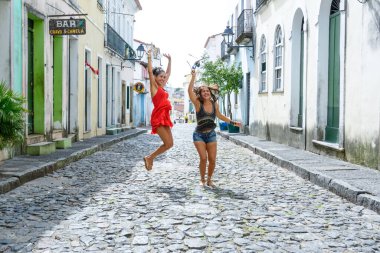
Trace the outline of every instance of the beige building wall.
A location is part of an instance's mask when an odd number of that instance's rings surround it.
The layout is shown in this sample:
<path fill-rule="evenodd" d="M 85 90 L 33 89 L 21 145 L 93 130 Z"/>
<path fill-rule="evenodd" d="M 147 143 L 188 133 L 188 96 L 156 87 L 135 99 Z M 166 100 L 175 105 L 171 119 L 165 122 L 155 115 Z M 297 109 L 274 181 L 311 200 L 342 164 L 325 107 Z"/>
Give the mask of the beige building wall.
<path fill-rule="evenodd" d="M 85 16 L 87 29 L 86 34 L 79 36 L 78 45 L 78 63 L 79 61 L 78 75 L 78 139 L 83 139 L 101 135 L 104 135 L 106 130 L 105 125 L 105 96 L 101 97 L 100 107 L 98 107 L 99 102 L 98 85 L 98 77 L 90 68 L 88 77 L 89 85 L 87 91 L 90 95 L 88 97 L 89 101 L 87 105 L 88 110 L 87 113 L 90 118 L 87 123 L 87 129 L 85 128 L 86 122 L 86 116 L 85 107 L 86 109 L 85 73 L 89 67 L 85 65 L 87 52 L 89 59 L 89 63 L 95 70 L 99 70 L 98 61 L 98 56 L 103 60 L 100 69 L 101 90 L 105 95 L 106 84 L 105 79 L 104 42 L 104 24 L 105 16 L 102 9 L 99 8 L 96 1 L 78 0 L 79 9 L 84 13 L 88 14 Z M 98 110 L 101 110 L 101 127 L 98 127 Z"/>

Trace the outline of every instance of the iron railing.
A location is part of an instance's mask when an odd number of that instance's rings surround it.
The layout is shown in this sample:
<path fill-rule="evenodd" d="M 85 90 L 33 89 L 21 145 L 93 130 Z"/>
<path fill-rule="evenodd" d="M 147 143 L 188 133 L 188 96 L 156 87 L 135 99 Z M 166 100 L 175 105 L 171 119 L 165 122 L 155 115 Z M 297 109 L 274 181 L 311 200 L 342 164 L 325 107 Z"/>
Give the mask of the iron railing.
<path fill-rule="evenodd" d="M 266 4 L 267 0 L 256 0 L 256 10 L 257 10 L 262 6 L 265 4 Z"/>
<path fill-rule="evenodd" d="M 239 16 L 237 22 L 237 36 L 236 34 L 237 39 L 236 39 L 238 43 L 244 39 L 245 38 L 252 38 L 253 32 L 253 10 L 251 9 L 246 9 L 242 11 L 242 12 Z"/>
<path fill-rule="evenodd" d="M 109 49 L 122 58 L 123 60 L 134 59 L 136 58 L 136 53 L 130 45 L 108 24 L 105 24 L 106 30 L 106 36 L 105 47 Z"/>
<path fill-rule="evenodd" d="M 127 43 L 126 42 L 125 49 L 125 56 L 124 60 L 132 59 L 136 59 L 137 58 L 136 53 L 131 46 Z"/>

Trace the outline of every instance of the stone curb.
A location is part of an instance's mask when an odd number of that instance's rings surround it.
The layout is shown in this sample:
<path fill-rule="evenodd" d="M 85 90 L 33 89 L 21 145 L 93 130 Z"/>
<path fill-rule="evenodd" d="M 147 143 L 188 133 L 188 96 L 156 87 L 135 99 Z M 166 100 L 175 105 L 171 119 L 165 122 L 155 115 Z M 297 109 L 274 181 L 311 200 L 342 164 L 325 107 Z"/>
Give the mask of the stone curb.
<path fill-rule="evenodd" d="M 300 166 L 282 158 L 274 154 L 269 151 L 235 138 L 232 136 L 222 132 L 218 131 L 217 133 L 224 138 L 229 140 L 240 146 L 241 146 L 250 150 L 254 153 L 266 159 L 272 163 L 289 170 L 293 172 L 300 177 L 326 189 L 332 192 L 341 197 L 346 199 L 355 204 L 363 206 L 380 214 L 380 198 L 376 197 L 365 191 L 359 189 L 355 187 L 344 181 L 340 180 L 334 179 L 318 171 L 314 171 L 304 167 Z"/>
<path fill-rule="evenodd" d="M 66 157 L 60 158 L 46 163 L 41 166 L 34 166 L 31 168 L 21 172 L 1 181 L 0 184 L 0 194 L 8 192 L 20 186 L 25 183 L 44 176 L 64 167 L 73 162 L 77 161 L 98 151 L 104 150 L 117 143 L 128 139 L 133 138 L 148 131 L 145 129 L 138 129 L 136 132 L 118 137 L 102 143 L 96 144 L 88 148 L 83 149 L 73 153 Z"/>

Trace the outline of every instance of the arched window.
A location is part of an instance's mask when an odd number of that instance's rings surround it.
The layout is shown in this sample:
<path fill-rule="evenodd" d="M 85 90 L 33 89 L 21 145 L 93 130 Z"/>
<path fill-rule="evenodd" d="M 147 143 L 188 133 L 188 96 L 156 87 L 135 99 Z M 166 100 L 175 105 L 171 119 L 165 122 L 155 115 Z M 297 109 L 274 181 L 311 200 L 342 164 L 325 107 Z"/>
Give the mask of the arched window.
<path fill-rule="evenodd" d="M 340 75 L 341 61 L 340 63 L 341 46 L 340 42 L 341 40 L 340 32 L 341 26 L 341 16 L 339 10 L 340 4 L 340 0 L 333 0 L 331 4 L 330 10 L 329 23 L 329 36 L 328 59 L 328 74 L 327 101 L 327 113 L 326 118 L 327 118 L 325 134 L 325 141 L 333 143 L 339 143 L 340 121 L 341 114 L 340 103 L 340 92 L 341 88 L 340 81 Z"/>
<path fill-rule="evenodd" d="M 266 40 L 264 34 L 261 38 L 260 45 L 260 84 L 259 91 L 261 92 L 265 92 L 267 91 L 266 78 L 267 64 L 266 45 Z"/>
<path fill-rule="evenodd" d="M 282 73 L 283 65 L 282 67 L 283 57 L 283 39 L 281 27 L 278 25 L 276 29 L 275 36 L 275 42 L 274 69 L 274 88 L 273 86 L 274 91 L 281 91 L 283 90 L 282 81 Z"/>
<path fill-rule="evenodd" d="M 331 15 L 339 11 L 340 1 L 341 0 L 333 0 L 331 6 L 330 11 L 330 15 Z"/>

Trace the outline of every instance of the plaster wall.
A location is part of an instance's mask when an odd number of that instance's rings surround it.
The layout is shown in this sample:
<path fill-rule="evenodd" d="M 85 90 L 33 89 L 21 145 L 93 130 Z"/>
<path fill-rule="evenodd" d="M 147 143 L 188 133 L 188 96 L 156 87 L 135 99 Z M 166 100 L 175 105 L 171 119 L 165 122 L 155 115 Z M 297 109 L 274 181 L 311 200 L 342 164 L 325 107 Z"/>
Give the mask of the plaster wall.
<path fill-rule="evenodd" d="M 10 88 L 11 86 L 11 47 L 11 33 L 12 29 L 11 24 L 11 1 L 6 1 L 2 0 L 0 3 L 0 14 L 1 18 L 0 23 L 0 29 L 2 33 L 0 37 L 0 81 L 4 81 Z"/>
<path fill-rule="evenodd" d="M 78 73 L 78 138 L 83 139 L 105 134 L 105 102 L 102 103 L 104 111 L 103 114 L 103 128 L 98 128 L 98 119 L 97 121 L 98 113 L 98 76 L 92 71 L 90 71 L 89 80 L 90 85 L 88 89 L 90 101 L 89 103 L 88 114 L 90 118 L 90 130 L 86 131 L 84 128 L 85 124 L 85 70 L 85 59 L 86 49 L 90 54 L 90 60 L 89 64 L 95 69 L 98 70 L 98 57 L 103 58 L 103 64 L 105 65 L 104 40 L 104 21 L 105 17 L 102 11 L 97 7 L 97 3 L 94 1 L 78 0 L 78 4 L 83 13 L 87 13 L 86 20 L 87 30 L 86 34 L 78 37 L 78 66 L 79 64 Z M 105 70 L 105 66 L 102 67 L 103 71 L 102 80 L 102 90 L 106 92 Z"/>

